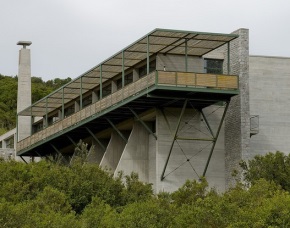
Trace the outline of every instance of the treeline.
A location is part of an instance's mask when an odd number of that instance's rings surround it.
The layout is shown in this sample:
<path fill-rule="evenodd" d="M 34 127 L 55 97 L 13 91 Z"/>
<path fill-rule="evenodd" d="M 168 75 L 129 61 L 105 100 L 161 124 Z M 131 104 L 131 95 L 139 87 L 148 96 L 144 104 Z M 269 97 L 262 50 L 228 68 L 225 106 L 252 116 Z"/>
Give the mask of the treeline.
<path fill-rule="evenodd" d="M 18 77 L 5 76 L 0 74 L 0 131 L 0 135 L 11 129 L 13 129 L 16 125 L 16 121 L 17 99 L 17 85 Z M 62 79 L 58 78 L 52 80 L 44 81 L 39 77 L 31 77 L 32 85 L 32 103 L 33 103 L 40 99 L 44 97 L 56 89 L 69 82 L 71 78 Z"/>
<path fill-rule="evenodd" d="M 187 181 L 183 186 L 173 193 L 162 192 L 154 194 L 151 185 L 140 182 L 137 175 L 133 173 L 129 176 L 120 175 L 114 178 L 110 173 L 100 169 L 97 165 L 82 163 L 77 159 L 69 166 L 63 166 L 48 161 L 26 164 L 13 161 L 5 162 L 0 162 L 0 181 L 1 185 L 0 198 L 0 221 L 1 227 L 89 227 L 196 227 L 200 228 L 205 227 L 290 227 L 290 198 L 289 191 L 290 157 L 278 152 L 262 156 L 258 156 L 249 163 L 243 163 L 242 167 L 247 179 L 222 194 L 213 189 L 209 189 L 205 179 L 198 181 Z"/>

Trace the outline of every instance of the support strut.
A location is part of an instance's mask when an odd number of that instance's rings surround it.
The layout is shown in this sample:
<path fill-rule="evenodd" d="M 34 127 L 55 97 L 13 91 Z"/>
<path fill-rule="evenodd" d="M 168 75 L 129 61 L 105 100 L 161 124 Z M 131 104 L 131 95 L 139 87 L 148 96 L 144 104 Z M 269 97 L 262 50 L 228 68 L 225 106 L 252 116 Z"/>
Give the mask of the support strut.
<path fill-rule="evenodd" d="M 164 176 L 168 163 L 169 159 L 171 155 L 172 151 L 177 135 L 178 130 L 180 125 L 181 120 L 184 114 L 188 101 L 188 100 L 187 98 L 184 102 L 179 118 L 177 124 L 175 131 L 173 135 L 173 137 L 169 152 L 165 163 L 161 177 L 161 181 L 165 178 Z"/>
<path fill-rule="evenodd" d="M 107 118 L 106 119 L 108 122 L 112 127 L 119 135 L 127 144 L 128 139 L 127 141 L 127 139 L 117 127 Z"/>
<path fill-rule="evenodd" d="M 222 117 L 220 123 L 215 137 L 214 138 L 213 144 L 210 151 L 209 156 L 207 160 L 207 162 L 202 176 L 204 177 L 207 171 L 208 166 L 212 156 L 213 152 L 214 149 L 219 135 L 223 122 L 224 119 L 228 108 L 229 106 L 229 102 L 230 101 L 226 102 L 226 106 Z"/>
<path fill-rule="evenodd" d="M 145 128 L 150 134 L 154 136 L 157 141 L 157 137 L 155 133 L 153 132 L 152 131 L 147 125 L 137 114 L 134 110 L 129 107 L 128 108 L 133 114 L 137 119 Z"/>
<path fill-rule="evenodd" d="M 106 149 L 106 148 L 102 142 L 96 137 L 90 129 L 86 127 L 86 129 L 95 140 L 100 146 L 104 152 Z"/>

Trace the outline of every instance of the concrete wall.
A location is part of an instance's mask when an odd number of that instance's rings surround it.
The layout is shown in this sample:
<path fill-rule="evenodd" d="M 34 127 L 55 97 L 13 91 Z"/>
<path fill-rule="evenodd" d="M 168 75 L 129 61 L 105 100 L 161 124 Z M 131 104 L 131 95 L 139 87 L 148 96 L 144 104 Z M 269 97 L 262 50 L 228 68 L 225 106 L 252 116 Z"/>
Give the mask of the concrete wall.
<path fill-rule="evenodd" d="M 111 138 L 100 164 L 103 168 L 107 168 L 107 169 L 111 170 L 112 173 L 114 173 L 117 166 L 119 162 L 123 151 L 126 144 L 122 138 L 115 132 L 113 132 L 111 136 Z"/>
<path fill-rule="evenodd" d="M 103 157 L 105 152 L 101 146 L 93 139 L 92 140 L 92 146 L 90 148 L 89 153 L 87 159 L 88 163 L 93 163 L 100 164 L 101 161 Z"/>
<path fill-rule="evenodd" d="M 250 137 L 250 120 L 249 97 L 249 33 L 247 29 L 240 29 L 232 33 L 240 35 L 238 36 L 240 37 L 230 43 L 230 62 L 231 74 L 235 74 L 239 76 L 239 86 L 240 94 L 232 98 L 225 121 L 225 154 L 226 176 L 226 187 L 230 187 L 234 182 L 232 175 L 233 170 L 239 170 L 239 162 L 243 159 L 247 159 L 249 155 Z"/>
<path fill-rule="evenodd" d="M 281 151 L 285 153 L 290 153 L 290 145 L 289 141 L 290 137 L 290 58 L 262 56 L 250 56 L 250 75 L 249 79 L 250 91 L 250 109 L 251 115 L 259 115 L 259 133 L 251 137 L 249 158 L 253 158 L 256 154 L 263 155 L 268 152 Z"/>
<path fill-rule="evenodd" d="M 22 48 L 19 52 L 19 58 L 18 79 L 18 87 L 17 108 L 17 113 L 30 106 L 31 104 L 31 69 L 30 50 L 25 48 Z M 17 123 L 18 133 L 18 141 L 19 141 L 29 136 L 30 136 L 31 130 L 31 117 L 27 116 L 19 116 L 18 119 Z"/>
<path fill-rule="evenodd" d="M 203 141 L 181 140 L 177 140 L 174 145 L 165 173 L 165 179 L 161 181 L 161 176 L 170 148 L 173 137 L 172 135 L 176 128 L 181 109 L 166 108 L 164 112 L 170 126 L 168 126 L 164 117 L 160 111 L 157 112 L 156 123 L 156 128 L 158 139 L 156 143 L 156 175 L 155 173 L 156 192 L 163 191 L 174 191 L 184 184 L 187 179 L 198 179 L 202 176 L 210 151 L 213 142 Z M 180 125 L 180 129 L 178 133 L 178 137 L 203 138 L 212 138 L 205 124 L 201 119 L 201 115 L 196 109 L 186 109 Z M 217 143 L 216 149 L 213 154 L 210 164 L 207 171 L 206 176 L 212 187 L 216 187 L 218 190 L 223 191 L 225 184 L 225 177 L 224 148 L 223 139 L 221 138 Z M 206 117 L 207 115 L 214 132 L 216 131 L 219 121 L 223 107 L 212 107 L 205 109 Z M 217 109 L 215 113 L 213 115 L 213 109 Z"/>
<path fill-rule="evenodd" d="M 141 181 L 148 182 L 148 148 L 149 136 L 148 132 L 139 122 L 135 122 L 127 143 L 122 154 L 119 162 L 115 172 L 116 176 L 119 171 L 123 171 L 125 175 L 129 175 L 133 172 L 139 173 L 139 178 Z"/>

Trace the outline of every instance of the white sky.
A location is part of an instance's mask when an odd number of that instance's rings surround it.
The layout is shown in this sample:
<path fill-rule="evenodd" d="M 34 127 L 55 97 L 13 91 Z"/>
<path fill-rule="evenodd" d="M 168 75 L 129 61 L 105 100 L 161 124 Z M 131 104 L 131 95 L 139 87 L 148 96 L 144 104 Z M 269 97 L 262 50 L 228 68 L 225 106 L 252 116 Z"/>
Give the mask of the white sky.
<path fill-rule="evenodd" d="M 250 28 L 250 54 L 257 55 L 266 55 L 290 57 L 290 0 L 284 0 L 156 0 L 27 0 L 0 0 L 0 74 L 16 76 L 18 69 L 18 51 L 20 47 L 15 44 L 20 40 L 27 40 L 32 41 L 31 49 L 32 61 L 32 75 L 39 77 L 46 81 L 57 77 L 62 78 L 70 77 L 75 78 L 146 34 L 156 28 L 160 28 L 208 32 L 229 33 L 239 28 Z"/>

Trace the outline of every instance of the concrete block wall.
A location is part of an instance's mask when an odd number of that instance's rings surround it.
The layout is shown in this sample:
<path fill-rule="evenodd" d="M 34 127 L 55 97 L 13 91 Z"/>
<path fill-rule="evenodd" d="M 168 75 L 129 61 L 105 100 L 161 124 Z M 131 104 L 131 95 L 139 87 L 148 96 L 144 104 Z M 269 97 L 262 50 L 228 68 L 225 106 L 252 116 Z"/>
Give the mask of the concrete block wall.
<path fill-rule="evenodd" d="M 239 170 L 239 163 L 242 159 L 246 159 L 249 157 L 250 135 L 250 117 L 249 94 L 249 31 L 246 29 L 240 29 L 232 33 L 240 35 L 238 36 L 240 37 L 230 43 L 230 63 L 231 73 L 239 76 L 239 86 L 240 94 L 232 98 L 225 121 L 225 147 L 226 181 L 226 187 L 229 187 L 234 184 L 234 179 L 232 175 L 233 170 Z"/>
<path fill-rule="evenodd" d="M 290 58 L 263 56 L 250 56 L 249 62 L 250 64 L 250 75 L 249 79 L 250 91 L 250 107 L 251 115 L 259 115 L 259 130 L 258 134 L 251 137 L 250 144 L 250 153 L 248 157 L 251 159 L 256 155 L 263 155 L 269 152 L 281 151 L 287 154 L 290 152 L 290 147 L 289 143 L 290 135 L 290 64 Z"/>
<path fill-rule="evenodd" d="M 170 148 L 171 143 L 173 139 L 173 133 L 175 130 L 181 109 L 167 108 L 163 111 L 168 120 L 170 127 L 168 126 L 164 117 L 160 110 L 157 112 L 156 121 L 156 128 L 158 139 L 156 143 L 156 172 L 155 181 L 156 185 L 155 190 L 156 192 L 165 191 L 174 191 L 184 184 L 187 179 L 199 179 L 202 175 L 209 155 L 212 142 L 204 141 L 181 140 L 177 140 L 174 145 L 172 151 L 165 173 L 165 179 L 161 181 L 161 176 Z M 180 125 L 178 136 L 182 137 L 199 138 L 210 138 L 210 134 L 205 124 L 201 119 L 201 115 L 196 109 L 186 109 Z M 224 154 L 223 139 L 218 141 L 216 149 L 213 154 L 211 162 L 207 171 L 206 177 L 210 182 L 212 187 L 216 187 L 218 190 L 223 191 L 225 183 L 225 175 Z M 220 119 L 221 113 L 216 113 L 209 117 L 209 122 L 216 123 L 212 125 L 214 133 L 217 130 L 217 119 Z M 208 115 L 211 112 L 210 109 L 204 112 Z"/>

